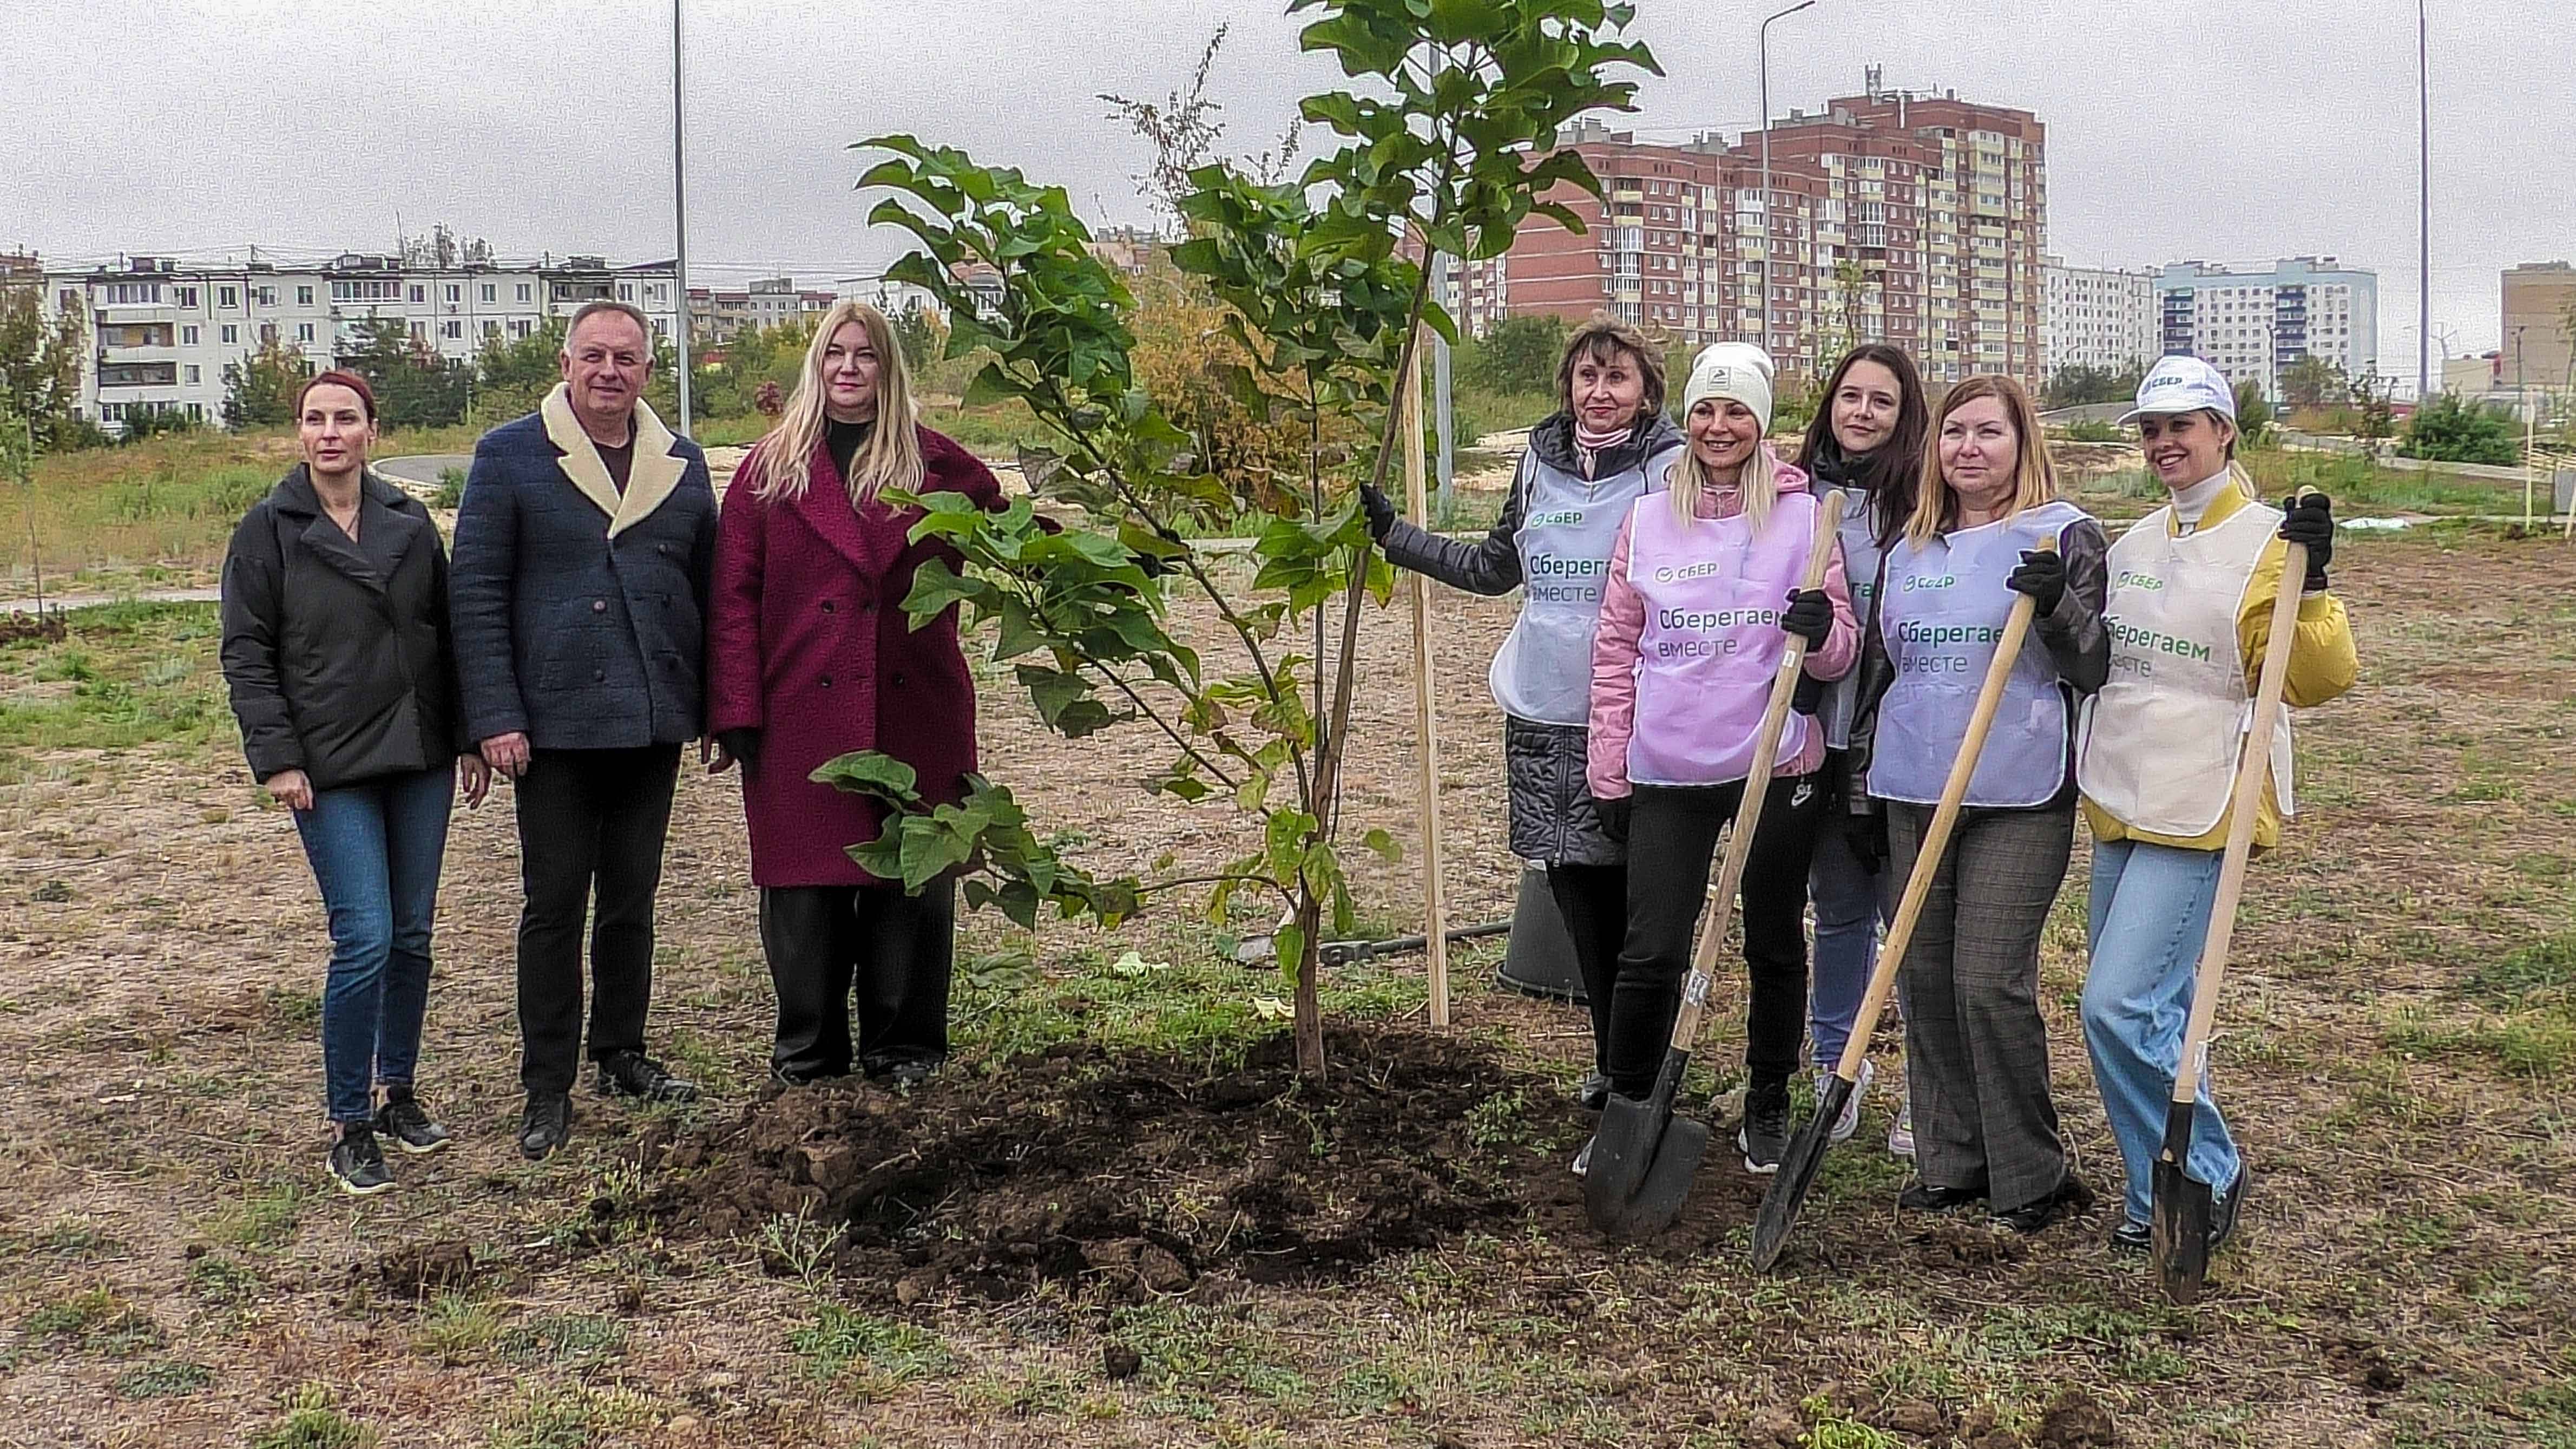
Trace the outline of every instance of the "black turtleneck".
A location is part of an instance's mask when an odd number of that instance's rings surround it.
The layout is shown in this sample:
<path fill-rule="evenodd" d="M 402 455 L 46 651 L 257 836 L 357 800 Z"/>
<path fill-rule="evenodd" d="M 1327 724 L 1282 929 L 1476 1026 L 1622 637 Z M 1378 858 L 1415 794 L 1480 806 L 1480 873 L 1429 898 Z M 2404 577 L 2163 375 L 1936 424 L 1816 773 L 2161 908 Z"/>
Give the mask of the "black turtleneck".
<path fill-rule="evenodd" d="M 873 431 L 874 421 L 846 422 L 827 418 L 826 444 L 835 465 L 846 485 L 856 452 L 866 441 Z"/>

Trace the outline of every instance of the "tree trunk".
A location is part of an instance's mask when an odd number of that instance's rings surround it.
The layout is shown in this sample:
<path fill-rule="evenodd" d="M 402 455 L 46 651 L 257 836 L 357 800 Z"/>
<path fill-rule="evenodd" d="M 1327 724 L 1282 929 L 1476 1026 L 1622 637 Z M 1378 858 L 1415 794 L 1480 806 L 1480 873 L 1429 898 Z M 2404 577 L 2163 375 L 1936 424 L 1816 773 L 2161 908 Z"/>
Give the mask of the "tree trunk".
<path fill-rule="evenodd" d="M 1304 1078 L 1319 1081 L 1327 1074 L 1319 997 L 1321 904 L 1311 891 L 1302 891 L 1295 917 L 1301 932 L 1303 943 L 1296 971 L 1294 998 L 1294 1031 L 1298 1072 Z"/>

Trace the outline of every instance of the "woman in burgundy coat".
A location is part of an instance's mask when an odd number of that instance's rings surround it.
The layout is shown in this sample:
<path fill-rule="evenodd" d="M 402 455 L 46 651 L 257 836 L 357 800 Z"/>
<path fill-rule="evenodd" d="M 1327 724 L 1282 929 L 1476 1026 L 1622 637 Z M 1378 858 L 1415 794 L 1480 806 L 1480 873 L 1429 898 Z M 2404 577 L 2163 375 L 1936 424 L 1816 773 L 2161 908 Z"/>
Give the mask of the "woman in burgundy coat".
<path fill-rule="evenodd" d="M 844 849 L 880 833 L 878 804 L 809 779 L 815 767 L 845 752 L 876 749 L 914 766 L 925 799 L 955 803 L 976 763 L 975 699 L 953 609 L 915 630 L 901 606 L 920 564 L 937 557 L 958 568 L 958 554 L 941 540 L 907 541 L 922 511 L 880 502 L 881 489 L 958 490 L 988 509 L 1004 506 L 998 483 L 984 465 L 952 440 L 914 424 L 906 369 L 885 316 L 864 304 L 841 302 L 823 316 L 788 410 L 743 463 L 722 505 L 709 631 L 709 730 L 741 766 L 762 937 L 779 1004 L 771 1073 L 791 1086 L 860 1069 L 908 1084 L 924 1079 L 944 1058 L 955 914 L 955 882 L 943 876 L 914 896 L 859 869 Z M 855 985 L 860 1028 L 854 1054 L 848 1006 Z"/>

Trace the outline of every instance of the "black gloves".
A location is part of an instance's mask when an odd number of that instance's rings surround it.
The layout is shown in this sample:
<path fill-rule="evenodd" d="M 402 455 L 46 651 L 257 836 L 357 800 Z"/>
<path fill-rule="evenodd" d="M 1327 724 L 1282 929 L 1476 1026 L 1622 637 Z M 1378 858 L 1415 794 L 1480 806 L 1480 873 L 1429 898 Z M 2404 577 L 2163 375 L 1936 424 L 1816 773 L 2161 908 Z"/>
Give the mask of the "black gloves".
<path fill-rule="evenodd" d="M 1631 808 L 1634 796 L 1622 796 L 1614 798 L 1594 798 L 1595 811 L 1608 838 L 1623 845 L 1628 841 Z"/>
<path fill-rule="evenodd" d="M 1805 639 L 1810 648 L 1821 647 L 1830 633 L 1834 621 L 1829 597 L 1820 589 L 1792 591 L 1788 596 L 1788 606 L 1781 617 L 1781 626 L 1785 632 Z"/>
<path fill-rule="evenodd" d="M 2310 493 L 2285 500 L 2281 507 L 2286 517 L 2277 535 L 2286 541 L 2301 544 L 2307 547 L 2305 592 L 2323 592 L 2329 588 L 2328 568 L 2334 548 L 2335 534 L 2330 499 L 2322 493 Z"/>
<path fill-rule="evenodd" d="M 1391 531 L 1397 519 L 1397 513 L 1392 503 L 1382 491 L 1367 483 L 1361 483 L 1359 489 L 1361 505 L 1366 518 L 1369 535 L 1374 540 L 1382 542 Z"/>
<path fill-rule="evenodd" d="M 747 771 L 756 767 L 760 748 L 760 732 L 757 728 L 743 727 L 718 732 L 716 739 L 720 747 Z"/>
<path fill-rule="evenodd" d="M 1868 873 L 1875 875 L 1883 869 L 1888 853 L 1886 815 L 1882 812 L 1847 814 L 1843 817 L 1843 830 L 1847 847 Z"/>
<path fill-rule="evenodd" d="M 2066 573 L 2064 558 L 2054 550 L 2025 550 L 2020 554 L 2021 562 L 2007 578 L 2008 588 L 2033 598 L 2037 615 L 2051 616 L 2066 592 Z"/>

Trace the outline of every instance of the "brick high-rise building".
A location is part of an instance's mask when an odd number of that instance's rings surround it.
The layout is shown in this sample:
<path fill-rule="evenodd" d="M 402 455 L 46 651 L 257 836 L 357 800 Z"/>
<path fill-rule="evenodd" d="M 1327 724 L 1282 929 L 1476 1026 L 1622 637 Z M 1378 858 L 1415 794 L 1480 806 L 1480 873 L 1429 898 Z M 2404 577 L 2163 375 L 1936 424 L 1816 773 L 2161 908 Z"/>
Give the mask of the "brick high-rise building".
<path fill-rule="evenodd" d="M 1662 145 L 1587 124 L 1571 140 L 1605 185 L 1602 200 L 1565 187 L 1557 194 L 1590 228 L 1577 236 L 1542 215 L 1525 220 L 1508 254 L 1467 267 L 1457 292 L 1463 324 L 1479 334 L 1507 315 L 1555 314 L 1578 320 L 1599 309 L 1682 343 L 1761 339 L 1763 249 L 1772 248 L 1770 350 L 1785 373 L 1817 375 L 1850 340 L 1888 339 L 1911 352 L 1934 383 L 1999 372 L 2036 384 L 2041 378 L 2042 259 L 2046 211 L 2044 127 L 2031 112 L 1880 89 L 1873 70 L 1867 94 L 1831 100 L 1821 115 L 1791 114 L 1771 128 L 1772 186 L 1766 226 L 1759 132 Z"/>

